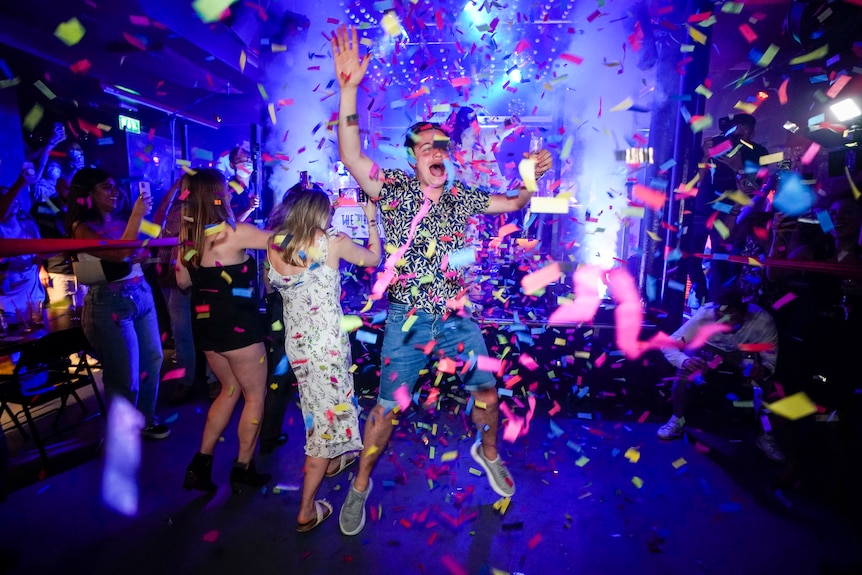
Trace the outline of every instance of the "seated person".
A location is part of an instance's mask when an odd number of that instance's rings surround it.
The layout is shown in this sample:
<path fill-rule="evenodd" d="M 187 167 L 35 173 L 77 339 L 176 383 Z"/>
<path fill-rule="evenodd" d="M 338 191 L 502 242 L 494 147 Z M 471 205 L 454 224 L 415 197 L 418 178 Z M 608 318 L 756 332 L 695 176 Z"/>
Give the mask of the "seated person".
<path fill-rule="evenodd" d="M 730 328 L 709 337 L 706 345 L 697 349 L 687 348 L 666 348 L 662 350 L 666 358 L 677 370 L 672 389 L 673 416 L 656 432 L 659 438 L 667 440 L 681 437 L 683 433 L 690 385 L 694 383 L 716 383 L 723 377 L 738 381 L 749 381 L 757 387 L 767 384 L 776 367 L 778 334 L 775 324 L 770 314 L 754 304 L 744 302 L 741 290 L 732 288 L 719 293 L 713 302 L 703 306 L 673 334 L 673 338 L 686 345 L 693 341 L 701 329 L 711 324 L 724 324 Z M 784 457 L 769 430 L 757 438 L 756 444 L 771 460 L 782 461 Z M 768 348 L 756 353 L 744 352 L 745 344 L 767 344 Z"/>
<path fill-rule="evenodd" d="M 6 257 L 0 256 L 0 313 L 4 314 L 7 324 L 17 324 L 28 318 L 34 306 L 41 306 L 44 302 L 46 293 L 40 278 L 41 260 L 36 254 L 24 254 L 17 256 Z M 18 200 L 22 191 L 35 182 L 35 171 L 32 165 L 26 162 L 22 173 L 9 189 L 0 188 L 0 238 L 39 239 L 40 235 L 35 223 L 26 212 L 21 209 Z"/>

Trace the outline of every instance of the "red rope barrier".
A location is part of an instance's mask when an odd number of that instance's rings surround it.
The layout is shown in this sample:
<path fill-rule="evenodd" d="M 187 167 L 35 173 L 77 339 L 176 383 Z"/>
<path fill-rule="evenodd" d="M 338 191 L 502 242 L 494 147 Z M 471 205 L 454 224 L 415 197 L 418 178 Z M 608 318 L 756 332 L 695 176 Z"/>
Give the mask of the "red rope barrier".
<path fill-rule="evenodd" d="M 159 238 L 161 239 L 138 240 L 86 240 L 64 239 L 0 239 L 0 257 L 10 257 L 28 254 L 48 254 L 66 252 L 94 251 L 109 249 L 123 249 L 169 247 L 177 245 L 177 238 Z"/>

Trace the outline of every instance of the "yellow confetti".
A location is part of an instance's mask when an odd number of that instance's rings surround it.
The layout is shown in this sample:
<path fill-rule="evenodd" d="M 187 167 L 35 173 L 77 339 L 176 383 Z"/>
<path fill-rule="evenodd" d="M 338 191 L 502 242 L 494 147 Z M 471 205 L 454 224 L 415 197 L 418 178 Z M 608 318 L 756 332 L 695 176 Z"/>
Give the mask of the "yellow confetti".
<path fill-rule="evenodd" d="M 232 384 L 229 388 L 227 393 L 228 397 L 232 397 L 235 392 L 235 386 L 233 385 Z"/>
<path fill-rule="evenodd" d="M 402 30 L 401 24 L 397 16 L 393 10 L 385 14 L 381 20 L 381 25 L 385 32 L 391 37 L 399 36 L 401 34 Z"/>
<path fill-rule="evenodd" d="M 226 225 L 225 221 L 220 223 L 212 226 L 205 229 L 205 236 L 209 236 L 217 234 L 224 231 L 226 229 Z"/>
<path fill-rule="evenodd" d="M 661 242 L 663 241 L 661 237 L 657 234 L 651 230 L 647 230 L 647 234 L 648 234 L 650 238 L 657 242 Z"/>
<path fill-rule="evenodd" d="M 700 84 L 695 90 L 696 93 L 703 96 L 708 99 L 712 97 L 713 93 L 712 91 L 702 84 Z"/>
<path fill-rule="evenodd" d="M 55 30 L 54 35 L 68 46 L 72 46 L 80 42 L 83 37 L 84 37 L 86 30 L 77 18 L 74 17 L 67 21 L 60 23 Z"/>
<path fill-rule="evenodd" d="M 229 285 L 232 284 L 232 278 L 226 271 L 222 270 L 220 277 L 226 281 Z"/>
<path fill-rule="evenodd" d="M 274 105 L 273 103 L 269 103 L 267 107 L 270 117 L 272 123 L 274 126 L 277 122 Z"/>
<path fill-rule="evenodd" d="M 716 219 L 713 223 L 714 229 L 718 232 L 722 239 L 728 239 L 730 232 L 726 225 L 720 220 Z"/>
<path fill-rule="evenodd" d="M 590 460 L 587 456 L 581 456 L 575 461 L 575 465 L 582 468 L 587 464 Z"/>
<path fill-rule="evenodd" d="M 628 448 L 624 455 L 626 459 L 627 459 L 632 463 L 636 463 L 639 461 L 641 454 L 636 448 L 632 447 Z"/>
<path fill-rule="evenodd" d="M 339 414 L 347 412 L 350 408 L 349 404 L 345 403 L 341 403 L 334 406 L 333 407 L 333 411 L 337 414 Z"/>
<path fill-rule="evenodd" d="M 641 489 L 644 484 L 644 481 L 640 478 L 636 476 L 634 476 L 631 481 L 636 488 Z"/>
<path fill-rule="evenodd" d="M 270 383 L 270 388 L 274 391 L 276 391 L 279 387 L 280 386 L 276 383 L 274 381 L 271 385 Z"/>
<path fill-rule="evenodd" d="M 23 126 L 27 132 L 32 132 L 41 121 L 44 114 L 44 110 L 42 106 L 37 103 L 32 107 L 23 120 Z"/>
<path fill-rule="evenodd" d="M 612 112 L 623 111 L 630 109 L 634 103 L 632 97 L 627 97 L 621 102 L 613 107 L 608 111 Z"/>
<path fill-rule="evenodd" d="M 692 40 L 701 45 L 705 45 L 707 37 L 704 33 L 691 26 L 688 26 L 688 33 Z"/>
<path fill-rule="evenodd" d="M 183 260 L 187 262 L 191 260 L 197 253 L 196 249 L 190 248 L 184 253 L 183 258 Z"/>
<path fill-rule="evenodd" d="M 353 332 L 363 326 L 362 318 L 356 315 L 346 315 L 341 318 L 340 324 L 342 332 L 349 333 Z"/>
<path fill-rule="evenodd" d="M 749 102 L 738 101 L 734 106 L 734 109 L 740 110 L 748 114 L 752 114 L 757 110 L 757 105 Z"/>
<path fill-rule="evenodd" d="M 245 51 L 246 50 L 241 50 L 240 58 L 239 59 L 239 63 L 240 71 L 243 72 L 247 62 L 247 55 Z"/>
<path fill-rule="evenodd" d="M 402 332 L 406 332 L 410 331 L 410 330 L 417 319 L 417 317 L 415 314 L 411 316 L 406 319 L 402 327 Z"/>
<path fill-rule="evenodd" d="M 454 450 L 445 452 L 441 455 L 441 462 L 447 462 L 452 461 L 458 459 L 459 454 L 457 450 Z"/>
<path fill-rule="evenodd" d="M 519 174 L 523 182 L 524 187 L 530 192 L 534 192 L 538 191 L 538 187 L 535 175 L 536 160 L 533 158 L 523 158 L 519 163 L 518 168 Z"/>
<path fill-rule="evenodd" d="M 52 100 L 56 98 L 56 94 L 53 93 L 41 80 L 37 80 L 34 85 L 47 99 Z"/>
<path fill-rule="evenodd" d="M 193 176 L 197 174 L 197 171 L 185 165 L 181 165 L 182 170 L 187 174 Z"/>
<path fill-rule="evenodd" d="M 857 201 L 862 194 L 856 185 L 847 166 L 845 166 L 844 170 L 852 191 L 854 197 Z"/>
<path fill-rule="evenodd" d="M 770 45 L 756 64 L 762 67 L 768 67 L 772 62 L 779 51 L 779 47 L 771 43 Z"/>
<path fill-rule="evenodd" d="M 569 202 L 567 198 L 563 198 L 559 196 L 555 197 L 543 197 L 533 196 L 530 200 L 530 211 L 535 214 L 541 213 L 554 214 L 568 214 L 569 210 Z M 528 244 L 535 245 L 538 240 L 528 240 L 524 238 L 518 238 L 516 241 L 520 247 L 533 247 Z"/>
<path fill-rule="evenodd" d="M 487 404 L 486 403 L 482 401 L 476 400 L 474 403 L 475 407 L 481 409 L 485 409 L 487 408 Z"/>
<path fill-rule="evenodd" d="M 193 7 L 203 22 L 208 23 L 214 22 L 220 20 L 227 10 L 236 0 L 194 0 Z"/>
<path fill-rule="evenodd" d="M 469 472 L 469 473 L 474 475 L 476 476 L 480 476 L 482 475 L 482 471 L 479 470 L 472 467 L 470 467 Z"/>
<path fill-rule="evenodd" d="M 828 44 L 808 53 L 790 60 L 789 65 L 793 66 L 798 64 L 805 63 L 818 59 L 826 57 L 829 53 L 829 47 Z"/>
<path fill-rule="evenodd" d="M 760 157 L 760 165 L 763 166 L 781 163 L 784 159 L 784 152 L 776 152 L 778 153 L 768 154 Z"/>
<path fill-rule="evenodd" d="M 271 331 L 276 332 L 282 331 L 284 328 L 283 324 L 280 319 L 279 321 L 278 319 L 271 323 Z"/>
<path fill-rule="evenodd" d="M 161 234 L 161 226 L 153 222 L 149 221 L 145 219 L 142 219 L 139 227 L 139 231 L 145 235 L 149 236 L 151 238 L 158 238 Z"/>
<path fill-rule="evenodd" d="M 684 458 L 680 458 L 672 462 L 672 466 L 676 469 L 678 469 L 683 466 L 687 464 L 687 462 Z"/>
<path fill-rule="evenodd" d="M 816 413 L 816 406 L 808 397 L 804 392 L 800 392 L 781 399 L 771 404 L 764 403 L 762 404 L 775 414 L 790 420 L 796 420 L 809 415 Z"/>

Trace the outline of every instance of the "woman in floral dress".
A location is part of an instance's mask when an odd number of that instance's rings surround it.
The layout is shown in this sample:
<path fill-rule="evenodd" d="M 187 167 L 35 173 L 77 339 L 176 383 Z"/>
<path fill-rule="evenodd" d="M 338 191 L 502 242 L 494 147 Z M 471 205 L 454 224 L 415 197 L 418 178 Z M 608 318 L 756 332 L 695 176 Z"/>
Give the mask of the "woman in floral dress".
<path fill-rule="evenodd" d="M 310 531 L 332 514 L 331 503 L 314 498 L 324 477 L 335 475 L 352 463 L 362 446 L 358 423 L 358 404 L 354 394 L 353 378 L 349 370 L 352 362 L 348 334 L 342 329 L 341 288 L 339 265 L 341 260 L 364 267 L 375 267 L 380 261 L 381 247 L 377 229 L 376 206 L 368 201 L 362 207 L 369 221 L 369 245 L 367 249 L 353 242 L 349 237 L 330 228 L 332 208 L 328 196 L 320 190 L 302 190 L 269 247 L 269 282 L 282 294 L 286 353 L 297 379 L 306 433 L 305 475 L 297 526 L 299 532 Z"/>

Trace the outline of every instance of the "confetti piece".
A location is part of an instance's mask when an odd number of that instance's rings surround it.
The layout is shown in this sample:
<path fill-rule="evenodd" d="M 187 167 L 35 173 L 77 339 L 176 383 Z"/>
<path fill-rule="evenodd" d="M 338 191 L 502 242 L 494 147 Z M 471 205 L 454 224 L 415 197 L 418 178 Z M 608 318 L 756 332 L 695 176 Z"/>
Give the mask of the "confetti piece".
<path fill-rule="evenodd" d="M 624 455 L 624 457 L 632 463 L 637 463 L 641 456 L 640 452 L 636 448 L 632 447 L 628 448 Z"/>
<path fill-rule="evenodd" d="M 796 420 L 814 414 L 817 410 L 815 405 L 804 392 L 799 392 L 790 396 L 781 399 L 771 404 L 764 402 L 762 404 L 775 414 L 790 420 Z"/>
<path fill-rule="evenodd" d="M 800 159 L 801 164 L 807 165 L 811 164 L 814 159 L 821 148 L 820 143 L 812 142 L 806 151 Z"/>
<path fill-rule="evenodd" d="M 600 267 L 593 265 L 582 265 L 576 269 L 574 276 L 575 299 L 573 303 L 561 306 L 551 314 L 548 321 L 550 325 L 562 323 L 572 323 L 591 322 L 595 316 L 601 301 L 598 289 L 599 284 L 604 273 Z"/>
<path fill-rule="evenodd" d="M 628 97 L 615 106 L 610 109 L 611 112 L 624 111 L 630 109 L 634 103 L 632 97 Z"/>
<path fill-rule="evenodd" d="M 561 273 L 558 262 L 552 262 L 539 270 L 523 277 L 521 283 L 523 292 L 527 295 L 531 295 L 538 292 L 549 284 L 555 282 L 559 282 Z"/>
<path fill-rule="evenodd" d="M 161 234 L 162 227 L 159 225 L 145 219 L 142 219 L 139 228 L 139 232 L 151 238 L 158 238 Z"/>
<path fill-rule="evenodd" d="M 704 33 L 691 26 L 687 26 L 688 33 L 692 40 L 701 45 L 705 45 L 707 37 Z"/>
<path fill-rule="evenodd" d="M 523 182 L 524 186 L 528 191 L 533 192 L 539 191 L 535 175 L 536 160 L 533 158 L 523 158 L 519 163 L 518 168 L 519 174 Z"/>
<path fill-rule="evenodd" d="M 828 56 L 829 52 L 829 47 L 828 44 L 816 49 L 808 53 L 792 59 L 789 61 L 789 65 L 792 66 L 813 61 Z"/>
<path fill-rule="evenodd" d="M 180 379 L 184 377 L 186 372 L 186 368 L 177 368 L 166 372 L 162 380 L 163 381 L 167 381 L 175 379 Z"/>
<path fill-rule="evenodd" d="M 195 0 L 192 6 L 202 21 L 208 23 L 219 21 L 228 14 L 229 8 L 236 0 Z"/>
<path fill-rule="evenodd" d="M 342 332 L 350 333 L 355 331 L 363 326 L 363 322 L 361 317 L 354 315 L 346 315 L 341 318 L 340 323 Z"/>
<path fill-rule="evenodd" d="M 640 478 L 636 476 L 634 476 L 631 481 L 634 486 L 638 489 L 642 488 L 644 484 L 644 481 Z"/>
<path fill-rule="evenodd" d="M 678 469 L 686 465 L 687 461 L 683 458 L 680 458 L 672 462 L 672 466 L 676 469 Z"/>
<path fill-rule="evenodd" d="M 530 213 L 537 214 L 543 213 L 548 214 L 569 214 L 569 199 L 561 194 L 555 197 L 537 196 L 533 196 L 530 201 Z M 529 241 L 519 237 L 518 242 L 520 246 L 522 242 Z"/>
<path fill-rule="evenodd" d="M 381 26 L 390 37 L 400 36 L 402 31 L 401 23 L 394 11 L 390 11 L 385 14 L 381 20 Z"/>
<path fill-rule="evenodd" d="M 44 115 L 44 110 L 42 106 L 37 103 L 30 110 L 24 118 L 22 124 L 26 131 L 31 132 L 36 128 L 41 121 Z"/>
<path fill-rule="evenodd" d="M 67 21 L 60 23 L 55 30 L 54 35 L 69 47 L 77 44 L 81 41 L 85 34 L 86 30 L 77 18 L 74 17 Z"/>
<path fill-rule="evenodd" d="M 785 78 L 781 84 L 779 88 L 778 93 L 779 103 L 782 105 L 786 105 L 788 101 L 787 90 L 789 82 L 789 78 Z"/>
<path fill-rule="evenodd" d="M 395 389 L 394 393 L 394 397 L 399 406 L 402 411 L 406 411 L 410 407 L 411 403 L 411 397 L 406 385 L 401 385 Z"/>
<path fill-rule="evenodd" d="M 665 193 L 648 187 L 641 184 L 635 184 L 634 186 L 633 193 L 635 198 L 641 201 L 653 210 L 658 210 L 662 208 L 666 201 L 667 197 Z"/>
<path fill-rule="evenodd" d="M 575 461 L 575 465 L 582 468 L 591 460 L 587 457 L 582 455 Z"/>
<path fill-rule="evenodd" d="M 452 450 L 454 451 L 450 451 L 444 452 L 441 456 L 441 462 L 449 462 L 458 459 L 459 455 L 457 450 Z"/>

